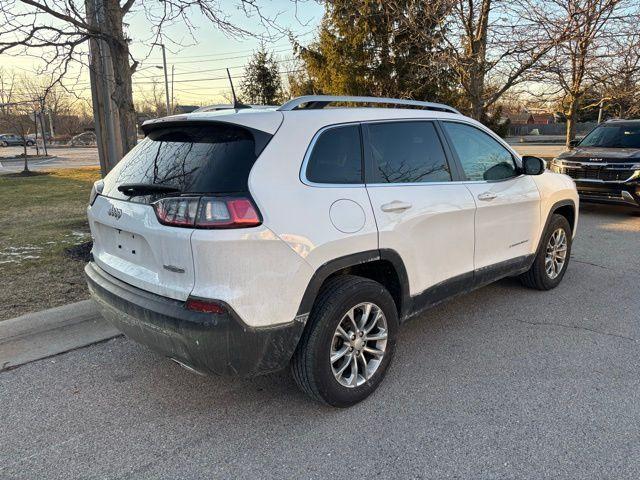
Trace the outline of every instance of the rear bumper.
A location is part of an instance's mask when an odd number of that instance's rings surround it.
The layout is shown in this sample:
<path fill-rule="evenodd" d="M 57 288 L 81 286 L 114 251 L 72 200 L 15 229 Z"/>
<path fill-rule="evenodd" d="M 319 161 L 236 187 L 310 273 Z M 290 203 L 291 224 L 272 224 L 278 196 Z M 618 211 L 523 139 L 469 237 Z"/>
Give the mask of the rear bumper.
<path fill-rule="evenodd" d="M 581 200 L 588 201 L 626 205 L 640 206 L 640 182 L 636 181 L 624 183 L 616 182 L 581 182 L 578 180 L 574 180 Z"/>
<path fill-rule="evenodd" d="M 244 325 L 231 308 L 227 307 L 228 313 L 224 315 L 195 312 L 185 309 L 184 303 L 142 290 L 120 281 L 90 262 L 84 269 L 90 292 L 105 318 L 130 338 L 186 365 L 200 372 L 236 376 L 250 376 L 280 370 L 287 366 L 303 331 L 304 324 L 297 321 L 272 327 L 252 328 Z"/>

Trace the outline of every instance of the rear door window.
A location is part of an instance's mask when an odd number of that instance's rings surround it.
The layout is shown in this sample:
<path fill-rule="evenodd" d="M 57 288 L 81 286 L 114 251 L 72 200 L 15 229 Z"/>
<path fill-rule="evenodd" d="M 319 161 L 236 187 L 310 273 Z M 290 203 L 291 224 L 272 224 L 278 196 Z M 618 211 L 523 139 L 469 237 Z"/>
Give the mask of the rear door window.
<path fill-rule="evenodd" d="M 359 125 L 346 125 L 328 128 L 317 137 L 308 160 L 306 171 L 306 179 L 312 183 L 333 184 L 363 184 L 363 178 L 361 145 Z"/>
<path fill-rule="evenodd" d="M 249 173 L 257 157 L 254 136 L 250 130 L 237 126 L 219 123 L 210 125 L 186 125 L 155 129 L 122 159 L 105 178 L 104 183 L 103 195 L 120 199 L 128 199 L 139 202 L 148 202 L 157 198 L 159 194 L 130 197 L 119 191 L 117 187 L 124 184 L 151 184 L 173 187 L 179 190 L 177 194 L 222 193 L 247 192 Z"/>
<path fill-rule="evenodd" d="M 400 122 L 374 123 L 367 125 L 370 162 L 368 177 L 368 183 L 423 183 L 452 181 L 450 169 L 441 143 L 434 125 L 428 121 L 404 121 Z"/>

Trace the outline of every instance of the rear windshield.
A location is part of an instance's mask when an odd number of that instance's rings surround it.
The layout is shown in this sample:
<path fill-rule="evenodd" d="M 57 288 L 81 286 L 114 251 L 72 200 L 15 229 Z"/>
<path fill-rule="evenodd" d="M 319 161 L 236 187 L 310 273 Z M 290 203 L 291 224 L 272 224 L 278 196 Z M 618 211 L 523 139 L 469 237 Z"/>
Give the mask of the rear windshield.
<path fill-rule="evenodd" d="M 213 125 L 186 125 L 155 129 L 125 156 L 104 179 L 103 195 L 114 198 L 123 199 L 146 203 L 158 198 L 161 194 L 130 196 L 119 191 L 117 186 L 134 184 L 151 185 L 159 185 L 176 188 L 176 192 L 171 194 L 223 193 L 246 192 L 249 173 L 257 157 L 253 133 L 245 128 L 224 124 Z"/>
<path fill-rule="evenodd" d="M 600 126 L 595 129 L 590 133 L 580 142 L 579 146 L 584 147 L 622 148 L 640 148 L 640 124 L 630 125 L 617 125 L 613 124 Z"/>

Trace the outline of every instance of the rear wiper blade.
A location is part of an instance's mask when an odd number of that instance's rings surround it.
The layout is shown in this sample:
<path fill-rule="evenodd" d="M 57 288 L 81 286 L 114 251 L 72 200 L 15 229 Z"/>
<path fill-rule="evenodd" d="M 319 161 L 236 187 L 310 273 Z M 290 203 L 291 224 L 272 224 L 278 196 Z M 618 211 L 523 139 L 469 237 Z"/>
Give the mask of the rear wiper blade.
<path fill-rule="evenodd" d="M 117 190 L 129 196 L 140 196 L 158 193 L 171 193 L 180 192 L 181 189 L 173 186 L 157 184 L 133 183 L 118 185 Z"/>

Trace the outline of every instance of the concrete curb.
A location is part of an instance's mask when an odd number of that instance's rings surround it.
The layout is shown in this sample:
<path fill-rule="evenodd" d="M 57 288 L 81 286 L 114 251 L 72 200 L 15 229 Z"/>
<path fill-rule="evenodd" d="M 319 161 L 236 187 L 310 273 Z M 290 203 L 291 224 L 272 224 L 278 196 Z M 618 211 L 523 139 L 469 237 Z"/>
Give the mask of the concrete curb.
<path fill-rule="evenodd" d="M 10 369 L 37 360 L 45 358 L 99 342 L 121 335 L 119 331 L 103 320 L 95 304 L 91 299 L 23 316 L 8 320 L 0 321 L 0 371 Z"/>

